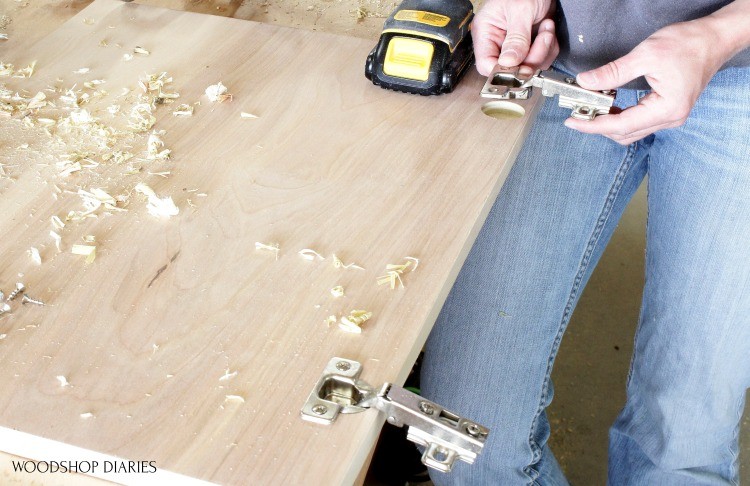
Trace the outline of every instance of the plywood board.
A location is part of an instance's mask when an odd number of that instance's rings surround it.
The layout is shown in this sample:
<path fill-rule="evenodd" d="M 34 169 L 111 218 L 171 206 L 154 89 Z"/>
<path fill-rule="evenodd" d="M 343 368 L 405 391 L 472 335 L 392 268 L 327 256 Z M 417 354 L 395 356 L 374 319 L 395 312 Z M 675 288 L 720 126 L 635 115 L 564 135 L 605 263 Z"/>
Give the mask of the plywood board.
<path fill-rule="evenodd" d="M 0 119 L 0 160 L 8 176 L 0 179 L 0 286 L 7 294 L 19 279 L 47 307 L 13 304 L 13 312 L 0 318 L 0 426 L 115 457 L 155 461 L 159 468 L 198 479 L 227 484 L 347 484 L 355 480 L 384 420 L 375 411 L 343 417 L 329 428 L 301 421 L 298 412 L 329 358 L 340 355 L 364 363 L 364 379 L 374 384 L 404 381 L 523 140 L 529 118 L 499 121 L 482 115 L 478 95 L 482 80 L 472 72 L 453 95 L 424 98 L 374 88 L 363 76 L 363 63 L 373 44 L 369 41 L 105 0 L 99 0 L 31 48 L 4 58 L 18 67 L 36 59 L 36 71 L 30 79 L 1 78 L 14 90 L 36 91 L 101 78 L 109 94 L 84 106 L 104 122 L 122 123 L 124 114 L 108 115 L 105 107 L 131 99 L 117 97 L 123 88 L 138 89 L 138 76 L 167 70 L 183 103 L 198 102 L 193 118 L 171 117 L 172 104 L 156 106 L 157 125 L 173 157 L 167 161 L 138 162 L 141 172 L 127 176 L 124 165 L 107 162 L 60 178 L 58 147 L 40 128 L 25 128 L 18 117 Z M 62 230 L 61 253 L 50 237 L 50 216 L 81 210 L 78 187 L 130 196 L 122 211 L 98 211 L 98 217 L 69 222 Z M 171 218 L 155 218 L 146 211 L 145 198 L 132 190 L 141 180 L 176 203 L 181 213 Z M 406 288 L 393 290 L 375 283 L 389 263 L 401 263 L 406 255 L 420 258 L 419 269 L 404 276 Z M 368 309 L 375 315 L 359 335 L 343 333 L 323 320 L 354 309 Z M 86 235 L 95 235 L 98 257 L 89 265 L 70 251 Z M 209 103 L 204 88 L 221 80 L 235 97 L 230 103 Z M 296 252 L 311 247 L 327 258 L 322 261 L 305 261 Z M 279 243 L 280 255 L 255 250 L 255 242 Z M 333 268 L 333 253 L 365 270 Z M 151 55 L 122 59 L 136 44 L 151 50 Z M 133 135 L 131 150 L 142 158 L 146 141 Z M 14 443 L 0 435 L 0 449 L 14 455 Z M 343 284 L 347 296 L 333 299 L 330 288 Z M 40 249 L 41 266 L 28 256 L 31 247 Z M 241 119 L 242 111 L 258 115 L 258 119 Z M 83 66 L 91 70 L 84 76 L 72 73 Z"/>

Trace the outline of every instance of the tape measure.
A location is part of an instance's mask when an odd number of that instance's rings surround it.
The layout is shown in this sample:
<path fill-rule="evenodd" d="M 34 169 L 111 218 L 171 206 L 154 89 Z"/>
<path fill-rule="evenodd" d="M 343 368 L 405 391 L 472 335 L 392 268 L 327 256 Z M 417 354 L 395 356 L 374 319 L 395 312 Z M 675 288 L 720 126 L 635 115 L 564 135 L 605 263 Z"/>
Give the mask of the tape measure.
<path fill-rule="evenodd" d="M 473 6 L 469 0 L 404 0 L 387 19 L 378 43 L 366 60 L 365 75 L 376 85 L 389 89 L 423 95 L 434 95 L 452 92 L 474 60 L 470 27 L 473 16 Z"/>

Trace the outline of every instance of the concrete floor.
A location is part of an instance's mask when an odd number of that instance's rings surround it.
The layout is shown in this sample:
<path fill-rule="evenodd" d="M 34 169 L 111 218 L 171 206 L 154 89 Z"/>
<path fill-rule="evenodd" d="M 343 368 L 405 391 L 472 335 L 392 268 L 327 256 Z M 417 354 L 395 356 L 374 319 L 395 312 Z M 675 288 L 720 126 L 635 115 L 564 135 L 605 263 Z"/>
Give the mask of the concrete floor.
<path fill-rule="evenodd" d="M 562 343 L 553 374 L 555 397 L 549 410 L 552 429 L 551 446 L 571 483 L 579 485 L 602 485 L 606 483 L 606 476 L 608 429 L 625 403 L 625 382 L 630 362 L 642 291 L 644 268 L 646 197 L 644 184 L 632 201 L 582 296 Z M 750 478 L 750 407 L 746 407 L 741 434 L 741 478 Z"/>

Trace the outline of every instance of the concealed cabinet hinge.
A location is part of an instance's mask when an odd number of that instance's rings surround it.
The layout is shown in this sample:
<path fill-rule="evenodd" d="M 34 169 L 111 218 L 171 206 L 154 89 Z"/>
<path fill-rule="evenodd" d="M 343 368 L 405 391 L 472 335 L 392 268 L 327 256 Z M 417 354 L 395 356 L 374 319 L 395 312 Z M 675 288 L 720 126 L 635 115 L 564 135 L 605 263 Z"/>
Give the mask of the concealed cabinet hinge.
<path fill-rule="evenodd" d="M 378 390 L 359 378 L 363 367 L 359 362 L 342 358 L 333 358 L 328 364 L 301 410 L 301 418 L 323 424 L 330 424 L 341 414 L 361 412 L 370 408 L 374 408 L 384 413 L 388 422 L 399 427 L 406 427 L 409 440 L 425 447 L 421 461 L 429 467 L 445 472 L 450 471 L 455 461 L 460 460 L 472 464 L 484 446 L 489 430 L 485 427 L 458 415 L 397 385 L 386 383 Z"/>
<path fill-rule="evenodd" d="M 483 97 L 504 100 L 522 100 L 531 99 L 533 88 L 540 89 L 543 96 L 548 97 L 558 96 L 558 102 L 559 106 L 571 109 L 571 117 L 590 121 L 599 115 L 609 114 L 616 98 L 616 90 L 599 91 L 582 88 L 573 78 L 552 70 L 543 71 L 539 70 L 521 75 L 519 67 L 509 68 L 497 65 L 490 74 L 480 94 Z"/>

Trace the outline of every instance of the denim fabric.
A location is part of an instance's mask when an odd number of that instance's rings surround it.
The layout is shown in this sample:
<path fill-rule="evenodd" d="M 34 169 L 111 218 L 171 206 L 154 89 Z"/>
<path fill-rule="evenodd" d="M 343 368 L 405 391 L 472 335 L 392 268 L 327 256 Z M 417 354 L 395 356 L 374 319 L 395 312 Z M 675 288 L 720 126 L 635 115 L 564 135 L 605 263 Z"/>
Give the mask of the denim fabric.
<path fill-rule="evenodd" d="M 745 391 L 750 385 L 750 68 L 728 68 L 714 77 L 683 127 L 664 130 L 625 148 L 603 137 L 580 134 L 562 125 L 570 112 L 547 100 L 457 279 L 428 340 L 422 375 L 422 391 L 426 397 L 492 428 L 486 446 L 474 465 L 456 464 L 450 474 L 431 472 L 435 485 L 568 485 L 546 442 L 550 433 L 545 411 L 553 396 L 550 373 L 564 332 L 581 292 L 632 195 L 648 174 L 648 217 L 645 289 L 627 391 L 627 404 L 610 432 L 609 483 L 613 485 L 661 485 L 736 484 L 738 480 L 738 431 Z M 621 90 L 616 103 L 622 107 L 634 105 L 647 91 Z"/>

